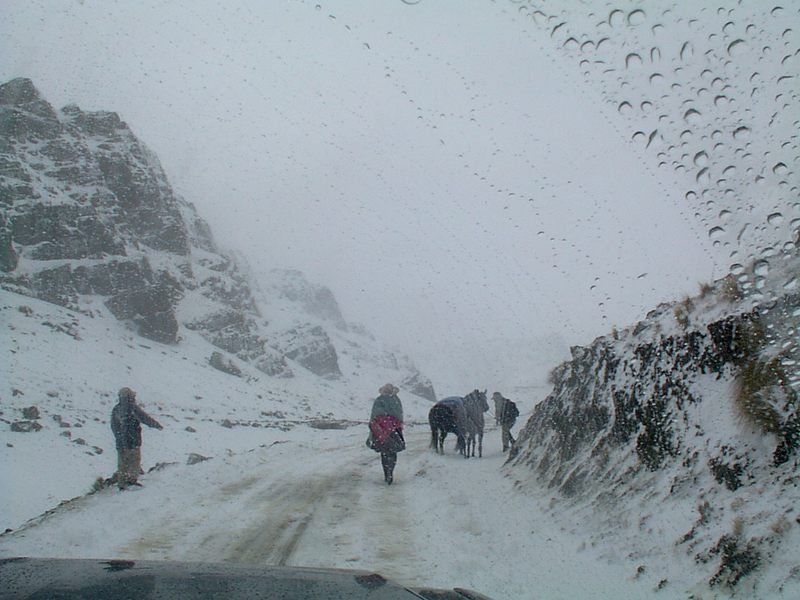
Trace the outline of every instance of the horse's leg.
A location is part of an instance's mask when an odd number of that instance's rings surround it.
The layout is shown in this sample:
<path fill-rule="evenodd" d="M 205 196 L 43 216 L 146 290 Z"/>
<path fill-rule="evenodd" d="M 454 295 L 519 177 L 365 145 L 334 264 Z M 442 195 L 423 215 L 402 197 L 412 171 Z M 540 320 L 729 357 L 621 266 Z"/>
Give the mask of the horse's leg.
<path fill-rule="evenodd" d="M 482 457 L 482 446 L 483 432 L 479 430 L 478 435 L 478 451 L 479 457 Z"/>

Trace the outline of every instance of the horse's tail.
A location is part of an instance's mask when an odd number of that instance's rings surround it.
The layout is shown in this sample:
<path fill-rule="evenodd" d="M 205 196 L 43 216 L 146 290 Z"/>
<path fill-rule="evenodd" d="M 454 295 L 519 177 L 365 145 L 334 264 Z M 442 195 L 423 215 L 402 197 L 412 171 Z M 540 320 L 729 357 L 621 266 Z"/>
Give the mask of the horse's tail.
<path fill-rule="evenodd" d="M 429 412 L 429 423 L 431 430 L 431 447 L 435 449 L 438 447 L 437 440 L 437 430 L 436 425 L 434 421 L 434 415 L 435 405 Z"/>

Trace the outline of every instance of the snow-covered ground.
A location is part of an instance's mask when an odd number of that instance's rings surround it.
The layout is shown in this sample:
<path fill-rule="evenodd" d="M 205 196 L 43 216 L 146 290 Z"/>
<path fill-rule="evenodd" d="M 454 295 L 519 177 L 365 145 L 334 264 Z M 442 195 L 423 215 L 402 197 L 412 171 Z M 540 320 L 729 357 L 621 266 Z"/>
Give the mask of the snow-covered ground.
<path fill-rule="evenodd" d="M 645 597 L 648 585 L 631 581 L 625 567 L 598 561 L 594 552 L 582 550 L 580 538 L 559 529 L 533 499 L 514 490 L 513 481 L 502 475 L 498 430 L 489 433 L 485 458 L 467 461 L 452 452 L 439 457 L 428 449 L 429 432 L 421 426 L 408 431 L 408 451 L 400 456 L 393 486 L 383 484 L 378 456 L 363 446 L 363 428 L 325 432 L 310 429 L 293 435 L 272 431 L 262 448 L 193 465 L 172 465 L 144 477 L 142 490 L 120 492 L 113 487 L 69 503 L 0 540 L 1 555 L 113 557 L 317 566 L 375 570 L 408 585 L 465 586 L 502 598 Z"/>
<path fill-rule="evenodd" d="M 552 491 L 532 484 L 530 471 L 504 467 L 499 434 L 489 413 L 484 458 L 465 460 L 454 453 L 450 439 L 444 456 L 431 453 L 426 419 L 429 402 L 401 391 L 406 414 L 408 449 L 400 457 L 393 486 L 383 484 L 378 456 L 364 446 L 371 397 L 360 391 L 365 381 L 320 379 L 293 364 L 293 379 L 269 378 L 255 370 L 238 379 L 208 366 L 208 342 L 189 332 L 178 346 L 164 346 L 135 337 L 118 321 L 78 313 L 3 290 L 0 294 L 0 326 L 8 359 L 0 367 L 0 465 L 0 527 L 9 530 L 0 536 L 0 556 L 120 557 L 320 566 L 376 570 L 407 585 L 467 586 L 498 598 L 641 598 L 654 596 L 663 574 L 658 562 L 670 556 L 670 580 L 657 593 L 657 598 L 725 598 L 725 592 L 710 591 L 685 554 L 650 545 L 636 535 L 642 528 L 661 531 L 666 541 L 689 528 L 695 516 L 670 505 L 643 522 L 633 512 L 612 541 L 598 536 L 594 528 L 601 515 L 571 510 Z M 143 462 L 143 488 L 124 492 L 111 487 L 89 494 L 95 479 L 113 474 L 116 456 L 107 420 L 119 386 L 136 388 L 143 407 L 164 424 L 164 431 L 144 429 Z M 41 431 L 14 433 L 10 427 L 30 405 L 39 408 Z M 212 459 L 188 465 L 190 452 Z M 382 384 L 387 373 L 375 370 L 375 386 Z M 686 565 L 682 574 L 673 567 Z"/>
<path fill-rule="evenodd" d="M 447 455 L 431 453 L 426 419 L 429 402 L 401 392 L 408 424 L 408 450 L 400 456 L 394 486 L 383 484 L 378 456 L 363 445 L 371 398 L 351 394 L 348 380 L 325 381 L 296 367 L 294 379 L 273 379 L 253 372 L 250 379 L 230 376 L 207 366 L 207 342 L 190 334 L 177 348 L 135 338 L 116 320 L 76 313 L 54 305 L 4 291 L 0 293 L 0 322 L 7 357 L 2 366 L 0 453 L 0 526 L 8 531 L 0 537 L 0 556 L 133 557 L 375 569 L 408 585 L 467 586 L 500 598 L 646 597 L 652 582 L 632 579 L 635 574 L 624 560 L 597 559 L 601 549 L 588 546 L 546 512 L 549 496 L 536 497 L 517 486 L 512 474 L 503 470 L 499 434 L 490 417 L 483 459 L 465 460 L 455 454 L 449 439 Z M 142 406 L 165 425 L 163 431 L 144 428 L 143 467 L 143 489 L 123 492 L 111 487 L 89 495 L 95 479 L 113 474 L 116 456 L 107 420 L 119 386 L 136 388 Z M 39 408 L 41 431 L 26 433 L 11 432 L 10 427 L 30 405 Z M 189 466 L 189 453 L 212 458 Z M 334 422 L 345 429 L 319 429 Z"/>

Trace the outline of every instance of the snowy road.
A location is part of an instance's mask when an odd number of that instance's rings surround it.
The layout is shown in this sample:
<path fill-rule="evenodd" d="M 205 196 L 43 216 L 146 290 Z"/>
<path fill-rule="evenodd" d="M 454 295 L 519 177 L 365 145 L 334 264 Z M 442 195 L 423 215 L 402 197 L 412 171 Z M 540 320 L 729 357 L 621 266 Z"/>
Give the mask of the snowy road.
<path fill-rule="evenodd" d="M 500 469 L 504 458 L 499 447 L 499 431 L 488 431 L 483 459 L 465 460 L 453 453 L 451 439 L 443 457 L 428 449 L 429 432 L 421 427 L 407 431 L 408 450 L 400 455 L 393 486 L 384 484 L 378 456 L 363 445 L 364 431 L 311 432 L 300 439 L 267 445 L 251 452 L 207 461 L 193 466 L 175 465 L 145 476 L 143 489 L 124 493 L 111 489 L 77 500 L 17 532 L 0 536 L 0 555 L 108 557 L 336 567 L 376 570 L 407 585 L 467 586 L 500 598 L 644 597 L 651 591 L 620 567 L 599 562 L 574 535 L 558 528 L 541 505 L 547 502 L 519 493 Z"/>

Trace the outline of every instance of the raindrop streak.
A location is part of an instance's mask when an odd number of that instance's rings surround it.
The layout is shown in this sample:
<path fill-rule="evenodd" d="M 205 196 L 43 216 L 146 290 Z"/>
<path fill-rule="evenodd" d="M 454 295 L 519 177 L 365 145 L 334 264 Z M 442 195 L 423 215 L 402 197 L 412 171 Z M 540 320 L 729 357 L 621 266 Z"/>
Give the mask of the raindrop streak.
<path fill-rule="evenodd" d="M 694 49 L 690 42 L 686 41 L 682 46 L 679 54 L 682 61 L 688 61 L 693 57 L 694 53 Z"/>

